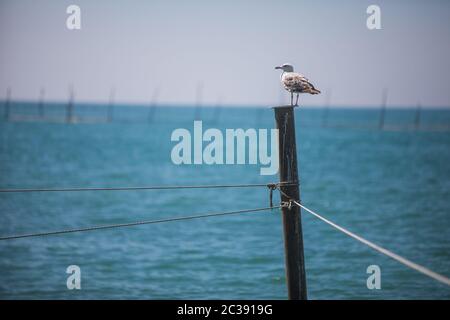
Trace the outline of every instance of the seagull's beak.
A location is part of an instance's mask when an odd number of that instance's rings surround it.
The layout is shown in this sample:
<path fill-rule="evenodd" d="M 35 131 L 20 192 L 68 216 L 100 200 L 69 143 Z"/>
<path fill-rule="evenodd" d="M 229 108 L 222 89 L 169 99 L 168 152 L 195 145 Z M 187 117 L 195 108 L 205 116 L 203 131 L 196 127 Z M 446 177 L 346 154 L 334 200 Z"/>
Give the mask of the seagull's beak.
<path fill-rule="evenodd" d="M 275 69 L 284 69 L 280 66 L 276 66 Z"/>

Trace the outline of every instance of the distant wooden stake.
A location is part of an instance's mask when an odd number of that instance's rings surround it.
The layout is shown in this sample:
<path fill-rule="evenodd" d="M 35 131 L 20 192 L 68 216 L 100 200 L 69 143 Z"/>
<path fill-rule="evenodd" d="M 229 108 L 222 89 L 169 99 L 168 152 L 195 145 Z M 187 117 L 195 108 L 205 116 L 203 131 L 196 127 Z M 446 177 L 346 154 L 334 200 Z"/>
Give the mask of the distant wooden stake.
<path fill-rule="evenodd" d="M 69 98 L 66 111 L 66 122 L 68 123 L 72 123 L 74 120 L 74 90 L 72 84 L 69 88 Z"/>
<path fill-rule="evenodd" d="M 7 93 L 6 97 L 4 113 L 4 117 L 6 121 L 9 121 L 10 115 L 11 96 L 11 88 L 7 88 Z"/>
<path fill-rule="evenodd" d="M 39 101 L 38 108 L 39 115 L 42 119 L 44 116 L 44 107 L 45 89 L 43 88 L 41 88 L 39 97 Z"/>
<path fill-rule="evenodd" d="M 382 102 L 380 114 L 379 123 L 379 128 L 381 131 L 384 127 L 385 119 L 385 114 L 387 102 L 388 89 L 384 89 L 382 95 Z"/>
<path fill-rule="evenodd" d="M 284 235 L 285 253 L 285 262 L 288 296 L 289 300 L 306 300 L 307 296 L 306 275 L 304 261 L 304 255 L 302 229 L 300 214 L 300 208 L 293 204 L 290 208 L 286 207 L 282 207 L 282 215 Z M 300 201 L 300 195 L 298 173 L 295 131 L 294 106 L 280 106 L 274 108 L 275 112 L 276 127 L 279 131 L 279 174 L 281 182 L 298 182 L 294 185 L 280 186 L 280 189 L 292 199 Z M 289 198 L 282 194 L 281 197 L 282 202 L 288 202 Z"/>
<path fill-rule="evenodd" d="M 415 117 L 415 130 L 418 130 L 420 127 L 421 108 L 421 106 L 419 103 L 417 106 Z"/>

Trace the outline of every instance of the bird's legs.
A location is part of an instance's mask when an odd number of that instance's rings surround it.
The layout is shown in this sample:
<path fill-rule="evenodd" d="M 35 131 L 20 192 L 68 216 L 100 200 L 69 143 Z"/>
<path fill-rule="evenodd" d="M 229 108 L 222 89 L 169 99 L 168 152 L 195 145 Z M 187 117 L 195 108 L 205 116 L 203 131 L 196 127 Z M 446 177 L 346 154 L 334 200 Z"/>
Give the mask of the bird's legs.
<path fill-rule="evenodd" d="M 298 106 L 299 94 L 300 93 L 297 93 L 295 106 Z"/>
<path fill-rule="evenodd" d="M 293 92 L 291 92 L 291 101 L 290 105 L 293 106 Z"/>

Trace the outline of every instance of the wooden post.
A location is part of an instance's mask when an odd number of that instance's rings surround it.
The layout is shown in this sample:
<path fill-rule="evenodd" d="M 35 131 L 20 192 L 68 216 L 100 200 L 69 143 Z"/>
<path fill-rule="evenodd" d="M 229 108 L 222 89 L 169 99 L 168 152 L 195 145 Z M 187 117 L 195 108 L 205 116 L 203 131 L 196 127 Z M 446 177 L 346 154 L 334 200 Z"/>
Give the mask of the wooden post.
<path fill-rule="evenodd" d="M 153 103 L 149 106 L 148 117 L 148 123 L 152 123 L 153 121 L 156 107 Z"/>
<path fill-rule="evenodd" d="M 69 89 L 69 98 L 66 111 L 66 122 L 69 123 L 73 122 L 73 118 L 74 100 L 74 91 L 73 86 L 70 86 Z"/>
<path fill-rule="evenodd" d="M 379 128 L 381 131 L 384 127 L 385 117 L 385 113 L 387 101 L 387 97 L 388 93 L 387 89 L 384 89 L 382 95 L 382 102 L 380 114 L 379 124 Z"/>
<path fill-rule="evenodd" d="M 301 211 L 297 205 L 293 204 L 290 208 L 286 207 L 282 207 L 282 217 L 284 234 L 285 256 L 285 262 L 288 296 L 290 300 L 307 300 L 306 274 L 305 270 L 302 229 L 300 215 Z M 280 106 L 274 108 L 275 112 L 276 127 L 279 131 L 279 174 L 281 182 L 295 182 L 295 185 L 279 186 L 282 192 L 280 195 L 282 202 L 288 202 L 289 198 L 283 194 L 284 193 L 292 199 L 300 201 L 300 195 L 297 162 L 295 130 L 294 106 Z"/>
<path fill-rule="evenodd" d="M 4 113 L 4 117 L 6 121 L 9 121 L 10 115 L 11 96 L 11 89 L 9 86 L 7 89 L 5 105 Z"/>

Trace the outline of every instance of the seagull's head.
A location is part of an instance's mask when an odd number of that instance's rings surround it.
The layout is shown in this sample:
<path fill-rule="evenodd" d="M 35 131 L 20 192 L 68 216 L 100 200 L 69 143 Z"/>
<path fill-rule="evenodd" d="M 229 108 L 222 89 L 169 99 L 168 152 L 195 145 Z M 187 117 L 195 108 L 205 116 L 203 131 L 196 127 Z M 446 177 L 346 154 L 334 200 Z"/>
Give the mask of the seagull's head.
<path fill-rule="evenodd" d="M 285 72 L 293 72 L 294 70 L 293 66 L 290 64 L 286 63 L 280 66 L 276 66 L 275 69 L 280 69 L 284 71 Z"/>

